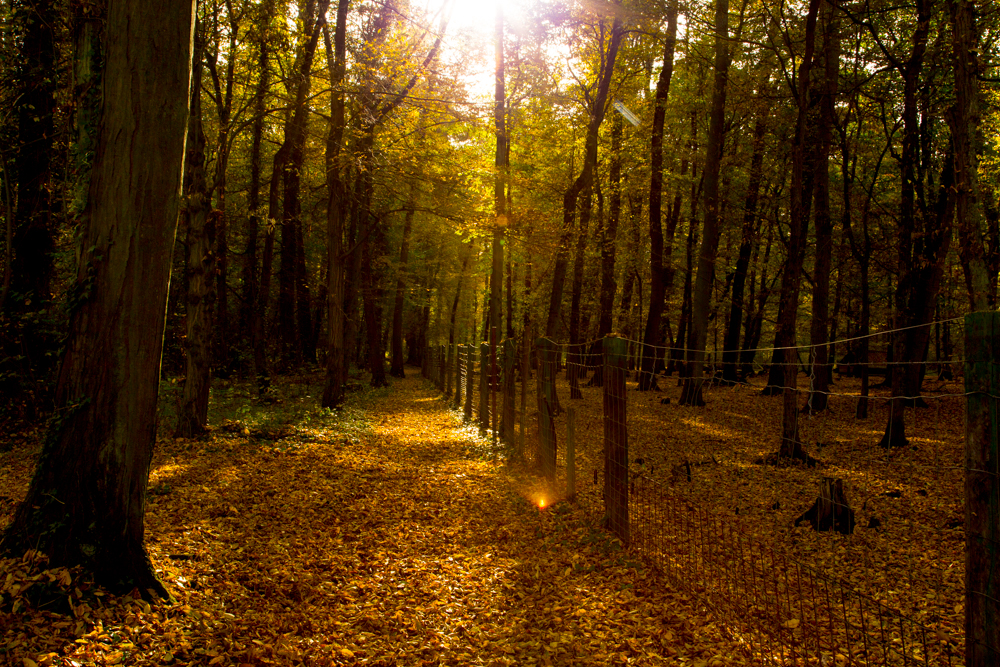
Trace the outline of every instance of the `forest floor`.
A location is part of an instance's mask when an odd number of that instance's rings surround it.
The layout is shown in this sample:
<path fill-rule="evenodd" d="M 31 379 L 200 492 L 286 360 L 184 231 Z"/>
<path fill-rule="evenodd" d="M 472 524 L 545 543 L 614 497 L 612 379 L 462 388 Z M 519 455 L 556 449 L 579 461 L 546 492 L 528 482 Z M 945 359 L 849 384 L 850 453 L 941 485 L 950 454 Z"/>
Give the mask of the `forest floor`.
<path fill-rule="evenodd" d="M 147 543 L 153 564 L 176 600 L 149 603 L 131 596 L 115 597 L 93 586 L 79 570 L 51 569 L 31 558 L 0 560 L 0 663 L 24 667 L 67 665 L 599 665 L 622 664 L 717 666 L 743 664 L 739 647 L 709 612 L 630 554 L 600 528 L 592 490 L 577 505 L 563 501 L 528 471 L 502 462 L 473 428 L 465 427 L 429 384 L 416 375 L 382 390 L 357 392 L 336 412 L 316 408 L 321 376 L 289 378 L 277 384 L 278 403 L 263 405 L 253 401 L 248 385 L 219 383 L 213 388 L 211 436 L 200 440 L 159 439 L 151 475 L 147 517 Z M 5 525 L 27 488 L 42 433 L 38 430 L 11 440 L 12 449 L 0 455 L 0 525 Z M 161 433 L 172 426 L 164 413 Z"/>
<path fill-rule="evenodd" d="M 628 378 L 626 393 L 633 544 L 679 573 L 686 588 L 698 589 L 698 573 L 709 571 L 710 584 L 725 587 L 729 570 L 746 562 L 734 556 L 727 560 L 711 549 L 701 551 L 691 546 L 702 539 L 724 552 L 747 545 L 833 581 L 856 603 L 863 598 L 866 609 L 885 615 L 888 622 L 906 628 L 907 638 L 889 637 L 893 642 L 916 646 L 912 661 L 922 651 L 946 664 L 960 664 L 964 637 L 964 425 L 966 401 L 961 378 L 944 381 L 928 373 L 922 392 L 926 406 L 905 409 L 907 447 L 886 449 L 877 445 L 887 422 L 889 389 L 874 377 L 868 418 L 856 418 L 860 379 L 836 376 L 827 410 L 813 414 L 798 412 L 798 433 L 806 451 L 820 461 L 815 467 L 785 461 L 762 465 L 781 445 L 782 396 L 762 396 L 766 376 L 733 386 L 705 385 L 703 407 L 679 406 L 681 391 L 677 378 L 660 376 L 658 391 L 637 392 L 634 373 Z M 572 400 L 564 372 L 555 381 L 562 407 L 575 410 L 577 478 L 585 488 L 604 483 L 602 389 L 581 381 L 581 398 Z M 841 479 L 858 523 L 851 535 L 815 531 L 806 523 L 794 523 L 816 501 L 824 477 Z M 780 624 L 799 621 L 786 601 L 766 592 L 750 606 L 762 616 L 751 621 L 720 610 L 724 620 L 759 626 L 788 642 L 803 641 Z M 555 418 L 560 464 L 564 458 L 567 412 Z M 537 429 L 528 428 L 527 455 L 539 448 Z M 809 376 L 799 375 L 800 406 L 809 392 Z M 740 596 L 718 590 L 731 606 L 743 604 Z M 835 636 L 843 653 L 859 641 Z M 528 417 L 534 412 L 534 381 L 528 395 Z M 737 580 L 751 591 L 762 584 Z M 836 631 L 818 628 L 820 634 L 836 635 Z"/>

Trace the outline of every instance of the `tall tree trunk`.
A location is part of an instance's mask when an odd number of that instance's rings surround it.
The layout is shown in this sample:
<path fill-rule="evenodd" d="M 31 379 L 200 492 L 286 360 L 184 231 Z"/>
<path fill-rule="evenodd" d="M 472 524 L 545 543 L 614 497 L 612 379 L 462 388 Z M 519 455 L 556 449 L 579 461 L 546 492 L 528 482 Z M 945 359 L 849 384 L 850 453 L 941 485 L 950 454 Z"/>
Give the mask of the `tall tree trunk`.
<path fill-rule="evenodd" d="M 914 256 L 914 238 L 917 225 L 923 230 L 930 224 L 926 210 L 921 216 L 917 216 L 917 174 L 920 161 L 920 124 L 918 104 L 918 90 L 930 31 L 931 9 L 929 0 L 917 0 L 917 21 L 912 40 L 913 48 L 909 58 L 898 66 L 903 82 L 903 137 L 899 162 L 901 180 L 900 207 L 897 227 L 899 280 L 896 287 L 894 328 L 898 330 L 924 323 L 920 318 L 920 304 L 913 301 L 913 290 L 927 287 L 919 284 L 926 279 L 917 263 L 918 257 Z M 906 445 L 904 414 L 907 378 L 912 361 L 920 361 L 912 353 L 926 326 L 915 330 L 898 332 L 893 337 L 891 374 L 892 396 L 886 429 L 880 444 L 886 447 Z M 918 298 L 932 303 L 937 295 L 921 290 Z M 926 247 L 930 241 L 920 238 L 918 246 Z M 950 241 L 950 219 L 948 229 Z"/>
<path fill-rule="evenodd" d="M 230 150 L 231 120 L 234 90 L 236 57 L 226 58 L 225 80 L 224 87 L 218 71 L 219 46 L 218 41 L 218 5 L 214 5 L 214 27 L 216 35 L 216 49 L 206 59 L 211 75 L 218 118 L 218 128 L 215 171 L 213 186 L 216 200 L 214 212 L 216 242 L 215 253 L 215 290 L 216 308 L 214 320 L 213 350 L 217 373 L 227 377 L 233 371 L 230 350 L 231 333 L 229 320 L 228 255 L 229 250 L 227 198 L 227 178 Z M 229 22 L 228 54 L 235 54 L 238 46 L 239 22 L 230 0 L 227 4 L 227 15 Z"/>
<path fill-rule="evenodd" d="M 462 254 L 461 267 L 455 293 L 450 312 L 448 342 L 449 340 L 449 356 L 452 355 L 450 351 L 456 342 L 456 333 L 457 319 L 463 286 L 472 254 L 473 243 L 471 241 L 465 244 L 465 248 Z"/>
<path fill-rule="evenodd" d="M 664 242 L 661 217 L 663 174 L 663 134 L 666 110 L 673 70 L 677 28 L 678 0 L 670 0 L 667 10 L 667 31 L 663 55 L 663 64 L 658 78 L 654 102 L 654 113 L 650 147 L 650 158 L 651 172 L 649 206 L 650 266 L 650 304 L 644 331 L 638 389 L 644 391 L 657 388 L 654 372 L 655 358 L 654 348 L 659 342 L 660 321 L 664 305 L 665 294 L 664 255 Z"/>
<path fill-rule="evenodd" d="M 896 326 L 903 331 L 896 332 L 893 343 L 893 357 L 897 365 L 892 374 L 892 396 L 886 428 L 879 445 L 883 447 L 900 447 L 909 445 L 905 433 L 904 408 L 911 397 L 919 396 L 925 358 L 931 330 L 930 324 L 940 287 L 944 262 L 949 250 L 957 196 L 955 185 L 953 145 L 945 158 L 937 201 L 932 214 L 923 216 L 922 229 L 916 230 L 922 239 L 905 265 L 905 272 L 901 277 L 898 292 L 905 296 L 902 310 L 896 313 Z"/>
<path fill-rule="evenodd" d="M 186 355 L 185 380 L 179 405 L 175 437 L 193 438 L 206 432 L 212 363 L 214 253 L 215 229 L 205 172 L 205 138 L 202 122 L 201 87 L 203 70 L 204 36 L 200 20 L 196 29 L 193 60 L 191 108 L 185 171 L 187 203 L 183 214 L 186 220 L 186 336 L 183 344 Z"/>
<path fill-rule="evenodd" d="M 956 159 L 957 207 L 957 220 L 959 248 L 971 310 L 982 311 L 991 307 L 989 297 L 992 291 L 995 295 L 996 274 L 992 273 L 992 288 L 985 248 L 986 233 L 980 194 L 978 171 L 978 154 L 982 146 L 979 77 L 979 37 L 975 20 L 975 10 L 973 0 L 952 0 L 948 3 L 951 21 L 955 88 L 955 103 L 949 114 Z"/>
<path fill-rule="evenodd" d="M 284 153 L 281 170 L 272 174 L 272 192 L 276 198 L 274 179 L 280 178 L 282 188 L 280 261 L 279 270 L 278 324 L 282 351 L 281 359 L 284 364 L 295 364 L 303 359 L 303 343 L 311 331 L 308 289 L 306 283 L 304 250 L 301 241 L 301 213 L 300 190 L 309 110 L 306 102 L 310 87 L 312 66 L 329 5 L 329 0 L 311 0 L 300 5 L 299 19 L 303 27 L 303 40 L 289 89 L 294 96 L 279 153 Z"/>
<path fill-rule="evenodd" d="M 404 297 L 406 282 L 404 276 L 407 267 L 410 237 L 414 213 L 413 206 L 415 202 L 414 188 L 411 186 L 410 202 L 411 206 L 405 213 L 402 239 L 400 247 L 399 262 L 399 272 L 396 283 L 393 308 L 391 346 L 391 360 L 390 375 L 401 378 L 405 377 L 403 350 L 403 317 Z"/>
<path fill-rule="evenodd" d="M 616 115 L 612 127 L 612 141 L 609 177 L 611 191 L 607 223 L 601 227 L 600 241 L 601 247 L 601 269 L 600 310 L 597 337 L 602 338 L 613 331 L 613 308 L 617 286 L 615 278 L 615 271 L 618 227 L 620 222 L 622 185 L 621 181 L 622 159 L 621 155 L 622 119 Z"/>
<path fill-rule="evenodd" d="M 715 275 L 715 265 L 721 231 L 719 204 L 719 180 L 724 139 L 724 118 L 729 68 L 731 56 L 728 44 L 729 37 L 728 18 L 728 0 L 716 0 L 715 33 L 715 75 L 704 173 L 704 213 L 703 234 L 698 256 L 698 270 L 692 298 L 692 343 L 688 348 L 693 362 L 679 402 L 684 405 L 703 405 L 702 388 L 710 302 Z"/>
<path fill-rule="evenodd" d="M 551 339 L 556 336 L 560 317 L 570 244 L 572 238 L 578 197 L 592 181 L 596 167 L 599 129 L 605 114 L 610 84 L 619 47 L 624 34 L 624 29 L 620 19 L 616 18 L 613 24 L 607 50 L 603 55 L 603 61 L 598 81 L 597 91 L 590 114 L 585 146 L 584 163 L 580 174 L 563 195 L 563 229 L 553 271 L 552 288 L 546 323 L 545 336 Z"/>
<path fill-rule="evenodd" d="M 569 341 L 567 376 L 570 386 L 570 399 L 583 399 L 578 383 L 584 358 L 583 350 L 579 346 L 582 341 L 580 333 L 581 301 L 583 286 L 585 254 L 589 224 L 592 215 L 593 183 L 584 189 L 579 214 L 579 223 L 572 275 L 570 306 Z"/>
<path fill-rule="evenodd" d="M 815 192 L 814 203 L 816 234 L 816 245 L 813 281 L 811 336 L 811 385 L 804 411 L 817 412 L 825 410 L 828 404 L 832 368 L 829 362 L 829 298 L 831 265 L 833 252 L 832 242 L 833 228 L 830 210 L 830 192 L 829 159 L 831 150 L 833 127 L 836 122 L 834 104 L 838 86 L 840 55 L 840 31 L 836 8 L 828 4 L 823 4 L 823 53 L 824 77 L 819 99 L 820 113 L 814 183 Z"/>
<path fill-rule="evenodd" d="M 328 189 L 327 222 L 327 318 L 328 324 L 326 370 L 321 406 L 329 408 L 336 407 L 343 399 L 346 374 L 345 345 L 345 284 L 343 242 L 347 209 L 346 189 L 341 161 L 343 137 L 346 126 L 345 98 L 342 86 L 346 71 L 346 21 L 350 0 L 339 0 L 334 34 L 332 42 L 328 27 L 324 26 L 324 37 L 331 82 L 331 111 L 325 157 L 326 181 Z"/>
<path fill-rule="evenodd" d="M 753 371 L 753 364 L 756 354 L 756 349 L 761 341 L 764 310 L 770 293 L 770 286 L 768 282 L 768 267 L 773 240 L 772 229 L 769 225 L 763 258 L 759 265 L 759 290 L 756 303 L 754 303 L 754 284 L 751 280 L 751 289 L 748 301 L 751 305 L 746 314 L 744 341 L 741 351 L 739 361 L 742 377 L 749 377 Z M 758 257 L 758 251 L 754 251 L 754 261 L 756 264 Z"/>
<path fill-rule="evenodd" d="M 494 173 L 494 204 L 495 218 L 493 230 L 489 310 L 489 322 L 491 330 L 499 337 L 501 333 L 501 308 L 503 273 L 503 236 L 508 223 L 507 216 L 505 191 L 508 153 L 508 141 L 506 129 L 505 93 L 504 22 L 503 3 L 496 3 L 494 40 L 495 44 L 495 80 L 494 113 L 495 148 Z M 497 342 L 491 339 L 491 343 Z"/>
<path fill-rule="evenodd" d="M 751 256 L 760 229 L 760 217 L 756 214 L 762 178 L 763 146 L 767 127 L 764 112 L 760 112 L 755 122 L 753 145 L 747 193 L 744 202 L 744 213 L 741 240 L 733 279 L 730 312 L 724 342 L 724 348 L 722 357 L 724 382 L 733 383 L 739 381 L 739 347 L 741 324 L 744 318 L 744 296 Z"/>
<path fill-rule="evenodd" d="M 807 160 L 807 120 L 809 108 L 809 84 L 811 77 L 818 10 L 822 0 L 810 0 L 807 14 L 804 52 L 796 81 L 797 118 L 792 150 L 792 180 L 790 194 L 790 232 L 787 258 L 782 278 L 775 348 L 787 348 L 776 353 L 777 363 L 781 371 L 781 388 L 783 399 L 783 419 L 779 456 L 805 459 L 806 455 L 798 436 L 797 394 L 798 354 L 794 347 L 800 285 L 810 205 L 810 188 L 806 182 Z M 769 385 L 774 387 L 773 371 L 769 377 Z"/>
<path fill-rule="evenodd" d="M 248 195 L 248 205 L 249 211 L 246 249 L 244 255 L 242 287 L 241 329 L 249 336 L 252 352 L 254 373 L 259 394 L 266 394 L 269 386 L 267 360 L 264 348 L 263 322 L 265 309 L 260 302 L 262 297 L 262 274 L 258 274 L 258 250 L 260 226 L 261 151 L 266 110 L 266 97 L 270 84 L 269 51 L 266 31 L 262 31 L 258 56 L 258 78 L 254 90 L 250 177 L 250 187 Z M 257 25 L 264 26 L 269 24 L 271 3 L 266 1 L 261 8 L 262 17 Z M 270 224 L 265 220 L 265 234 L 269 236 Z"/>
<path fill-rule="evenodd" d="M 30 548 L 49 555 L 51 566 L 82 564 L 95 573 L 98 582 L 122 593 L 137 587 L 142 594 L 167 595 L 155 576 L 143 543 L 146 490 L 155 437 L 157 395 L 172 247 L 177 220 L 189 100 L 194 2 L 149 3 L 144 0 L 111 0 L 108 9 L 101 129 L 90 188 L 78 281 L 83 298 L 73 315 L 56 390 L 59 419 L 53 421 L 28 492 L 4 534 L 0 550 L 19 554 Z"/>

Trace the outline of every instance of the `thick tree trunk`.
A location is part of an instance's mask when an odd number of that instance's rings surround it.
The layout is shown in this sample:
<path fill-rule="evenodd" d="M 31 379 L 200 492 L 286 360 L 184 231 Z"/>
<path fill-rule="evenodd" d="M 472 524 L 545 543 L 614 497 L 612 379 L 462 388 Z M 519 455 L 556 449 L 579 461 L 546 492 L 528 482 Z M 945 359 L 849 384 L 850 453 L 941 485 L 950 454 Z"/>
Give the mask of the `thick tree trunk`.
<path fill-rule="evenodd" d="M 3 551 L 17 553 L 34 548 L 48 555 L 53 566 L 81 564 L 95 573 L 98 581 L 121 593 L 136 587 L 144 594 L 167 595 L 153 571 L 143 544 L 146 489 L 156 432 L 156 405 L 172 247 L 177 220 L 187 123 L 194 2 L 149 3 L 144 0 L 111 0 L 108 10 L 102 129 L 93 169 L 78 280 L 83 297 L 72 318 L 56 392 L 59 419 L 53 420 L 32 483 L 0 545 Z"/>
<path fill-rule="evenodd" d="M 312 318 L 313 311 L 307 260 L 305 248 L 303 225 L 301 218 L 301 207 L 299 210 L 294 223 L 295 235 L 295 258 L 294 271 L 296 296 L 295 300 L 299 345 L 297 353 L 306 363 L 316 363 L 316 350 Z"/>

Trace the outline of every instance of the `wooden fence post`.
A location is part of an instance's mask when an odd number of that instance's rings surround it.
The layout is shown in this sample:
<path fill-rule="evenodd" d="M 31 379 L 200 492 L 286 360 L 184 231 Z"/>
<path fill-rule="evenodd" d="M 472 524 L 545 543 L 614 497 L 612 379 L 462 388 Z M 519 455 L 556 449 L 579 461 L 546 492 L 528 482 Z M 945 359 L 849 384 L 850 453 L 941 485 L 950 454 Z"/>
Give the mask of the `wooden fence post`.
<path fill-rule="evenodd" d="M 489 414 L 489 344 L 483 341 L 480 345 L 480 377 L 479 386 L 480 390 L 479 411 L 478 416 L 480 428 L 480 432 L 485 434 L 490 425 Z"/>
<path fill-rule="evenodd" d="M 471 423 L 473 411 L 473 396 L 475 384 L 474 355 L 474 348 L 472 344 L 466 344 L 466 382 L 465 391 L 464 420 Z"/>
<path fill-rule="evenodd" d="M 965 614 L 966 654 L 966 667 L 984 667 L 1000 664 L 1000 549 L 1000 476 L 997 465 L 1000 461 L 998 399 L 1000 387 L 1000 312 L 977 312 L 965 317 L 966 343 L 965 389 L 967 397 L 965 496 L 966 574 Z"/>
<path fill-rule="evenodd" d="M 542 474 L 549 479 L 555 479 L 557 446 L 554 419 L 555 398 L 554 393 L 554 381 L 557 347 L 555 343 L 546 338 L 539 338 L 536 345 L 539 351 L 539 378 L 540 388 L 539 409 L 541 449 L 539 453 Z"/>
<path fill-rule="evenodd" d="M 576 409 L 570 406 L 567 410 L 567 427 L 566 456 L 567 462 L 566 495 L 568 500 L 572 501 L 575 499 L 576 485 L 575 437 L 575 425 Z"/>
<path fill-rule="evenodd" d="M 603 407 L 605 474 L 605 500 L 607 527 L 619 537 L 623 544 L 629 545 L 629 518 L 628 435 L 627 431 L 625 381 L 627 369 L 627 344 L 625 339 L 610 335 L 603 339 L 603 364 L 604 368 Z"/>
<path fill-rule="evenodd" d="M 502 409 L 501 426 L 502 440 L 509 448 L 514 445 L 515 433 L 514 423 L 515 419 L 515 389 L 516 385 L 515 370 L 515 341 L 507 337 L 503 342 L 502 366 L 503 407 Z"/>
<path fill-rule="evenodd" d="M 490 384 L 492 413 L 491 414 L 492 443 L 495 452 L 499 433 L 499 415 L 497 396 L 497 388 L 499 381 L 499 376 L 497 362 L 497 337 L 498 333 L 496 327 L 492 327 L 490 333 Z"/>
<path fill-rule="evenodd" d="M 446 355 L 446 346 L 442 343 L 439 347 L 439 373 L 438 382 L 440 391 L 444 392 L 447 374 Z"/>
<path fill-rule="evenodd" d="M 459 344 L 455 346 L 455 382 L 454 405 L 456 409 L 462 408 L 462 390 L 462 371 L 463 367 L 462 362 L 462 345 Z"/>
<path fill-rule="evenodd" d="M 451 396 L 452 386 L 452 381 L 453 345 L 448 343 L 445 347 L 446 351 L 445 373 L 446 373 L 444 392 L 445 398 Z"/>
<path fill-rule="evenodd" d="M 523 331 L 521 368 L 522 390 L 520 404 L 521 419 L 520 420 L 520 429 L 518 445 L 518 454 L 520 459 L 523 460 L 525 456 L 526 433 L 527 423 L 527 405 L 528 385 L 531 372 L 530 349 L 530 326 L 526 325 L 524 333 Z"/>

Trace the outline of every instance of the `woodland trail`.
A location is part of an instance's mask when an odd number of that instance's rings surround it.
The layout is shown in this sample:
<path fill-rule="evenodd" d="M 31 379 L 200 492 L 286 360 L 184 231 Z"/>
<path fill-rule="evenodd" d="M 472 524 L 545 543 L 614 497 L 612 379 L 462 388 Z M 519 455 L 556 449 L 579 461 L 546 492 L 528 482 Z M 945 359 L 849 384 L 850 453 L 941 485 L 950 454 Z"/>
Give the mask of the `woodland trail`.
<path fill-rule="evenodd" d="M 313 410 L 297 422 L 266 428 L 228 419 L 207 441 L 162 441 L 152 475 L 147 537 L 155 566 L 178 600 L 151 605 L 94 591 L 79 572 L 44 570 L 19 561 L 0 561 L 0 584 L 10 571 L 15 579 L 64 582 L 74 608 L 64 615 L 31 607 L 31 599 L 1 591 L 29 608 L 0 617 L 0 662 L 48 665 L 341 665 L 695 665 L 700 667 L 743 664 L 734 644 L 695 601 L 675 591 L 596 526 L 597 518 L 566 502 L 541 510 L 529 499 L 533 476 L 490 459 L 488 447 L 440 400 L 438 392 L 418 376 L 395 381 L 390 389 L 363 392 L 337 413 Z M 285 401 L 307 405 L 312 386 Z M 0 477 L 11 474 L 0 459 Z"/>

